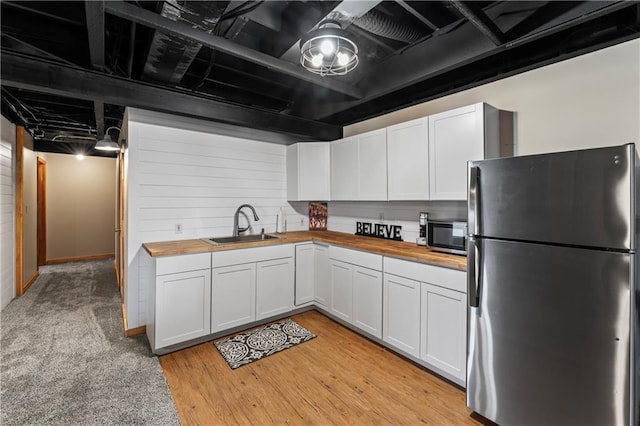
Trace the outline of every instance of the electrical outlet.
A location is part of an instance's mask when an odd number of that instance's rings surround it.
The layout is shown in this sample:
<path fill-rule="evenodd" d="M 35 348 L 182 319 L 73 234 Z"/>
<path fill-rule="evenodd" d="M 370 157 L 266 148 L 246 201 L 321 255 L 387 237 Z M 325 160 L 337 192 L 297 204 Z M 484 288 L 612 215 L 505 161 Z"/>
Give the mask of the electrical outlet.
<path fill-rule="evenodd" d="M 304 226 L 304 218 L 301 217 L 300 220 L 300 226 Z"/>
<path fill-rule="evenodd" d="M 175 225 L 175 234 L 181 234 L 183 231 L 183 224 L 179 223 L 178 223 L 176 224 Z"/>

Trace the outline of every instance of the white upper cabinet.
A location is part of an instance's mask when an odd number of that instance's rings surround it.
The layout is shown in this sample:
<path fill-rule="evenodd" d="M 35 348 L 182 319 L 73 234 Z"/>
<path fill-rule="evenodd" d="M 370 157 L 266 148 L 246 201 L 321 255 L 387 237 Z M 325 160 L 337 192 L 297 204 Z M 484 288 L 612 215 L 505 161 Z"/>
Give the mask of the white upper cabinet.
<path fill-rule="evenodd" d="M 395 125 L 387 128 L 387 163 L 388 185 L 388 200 L 429 200 L 429 165 L 428 118 L 424 117 Z"/>
<path fill-rule="evenodd" d="M 357 164 L 358 176 L 358 183 L 357 200 L 372 201 L 382 200 L 387 201 L 387 138 L 386 129 L 380 129 L 375 131 L 370 132 L 357 136 L 358 158 Z"/>
<path fill-rule="evenodd" d="M 499 123 L 499 111 L 487 104 L 480 103 L 429 116 L 429 188 L 431 200 L 466 200 L 467 186 L 467 161 L 499 157 L 500 140 Z"/>
<path fill-rule="evenodd" d="M 387 201 L 387 141 L 385 128 L 331 142 L 331 199 L 349 201 L 357 200 L 370 201 L 380 200 Z"/>
<path fill-rule="evenodd" d="M 288 200 L 293 201 L 333 200 L 344 201 L 466 200 L 467 161 L 479 160 L 513 155 L 513 114 L 498 110 L 484 102 L 432 115 L 412 120 L 381 129 L 330 142 L 298 143 L 287 148 L 287 186 Z"/>
<path fill-rule="evenodd" d="M 358 185 L 358 171 L 356 165 L 358 161 L 358 143 L 356 136 L 330 142 L 331 161 L 331 199 L 349 201 L 357 199 Z"/>
<path fill-rule="evenodd" d="M 330 199 L 330 178 L 331 174 L 330 167 L 330 147 L 329 142 L 304 142 L 291 145 L 287 147 L 287 199 L 290 201 L 324 201 Z"/>

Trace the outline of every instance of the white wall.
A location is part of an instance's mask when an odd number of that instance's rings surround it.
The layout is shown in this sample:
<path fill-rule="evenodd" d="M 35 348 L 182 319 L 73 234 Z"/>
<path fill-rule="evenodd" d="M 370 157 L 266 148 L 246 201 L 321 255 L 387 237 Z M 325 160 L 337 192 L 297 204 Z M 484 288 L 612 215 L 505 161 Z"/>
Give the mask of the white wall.
<path fill-rule="evenodd" d="M 103 157 L 86 157 L 80 160 L 74 155 L 50 153 L 42 153 L 38 155 L 46 160 L 46 222 L 46 257 L 48 261 L 79 258 L 97 255 L 109 255 L 115 252 L 114 244 L 116 181 L 116 159 Z"/>
<path fill-rule="evenodd" d="M 383 223 L 389 225 L 398 225 L 402 227 L 401 235 L 404 241 L 414 243 L 419 235 L 419 229 L 418 218 L 419 212 L 429 212 L 429 219 L 465 219 L 467 215 L 466 202 L 456 201 L 428 201 L 420 202 L 416 201 L 370 202 L 336 202 L 328 202 L 328 230 L 354 234 L 356 230 L 356 222 Z"/>
<path fill-rule="evenodd" d="M 3 117 L 0 117 L 0 232 L 0 311 L 15 297 L 15 258 L 14 253 L 15 241 L 14 194 L 15 182 L 14 154 L 16 139 L 16 131 L 15 126 Z"/>
<path fill-rule="evenodd" d="M 624 144 L 630 142 L 640 143 L 640 40 L 634 40 L 457 93 L 345 127 L 344 135 L 349 136 L 431 114 L 478 102 L 486 102 L 498 108 L 516 112 L 516 154 L 521 155 Z"/>
<path fill-rule="evenodd" d="M 344 136 L 351 136 L 413 119 L 479 102 L 486 102 L 498 108 L 515 112 L 515 154 L 522 155 L 587 148 L 635 142 L 640 149 L 640 40 L 635 40 L 598 51 L 414 106 L 345 127 Z M 383 212 L 387 224 L 403 225 L 403 238 L 407 241 L 415 241 L 418 213 L 427 210 L 431 217 L 466 217 L 466 202 L 452 202 L 447 205 L 432 202 L 418 203 L 342 203 L 330 202 L 328 229 L 354 233 L 357 220 L 377 221 L 379 212 Z"/>
<path fill-rule="evenodd" d="M 129 145 L 126 154 L 127 184 L 127 276 L 125 293 L 128 327 L 132 328 L 146 324 L 147 287 L 149 280 L 144 271 L 147 266 L 139 263 L 141 244 L 145 242 L 177 240 L 231 235 L 233 230 L 233 214 L 239 205 L 248 203 L 254 206 L 260 218 L 258 222 L 251 221 L 250 233 L 260 233 L 262 227 L 267 232 L 275 232 L 277 212 L 282 208 L 286 216 L 288 230 L 306 229 L 308 212 L 302 205 L 289 205 L 286 200 L 286 147 L 282 145 L 215 134 L 216 129 L 212 124 L 196 120 L 128 108 L 124 137 Z M 182 224 L 182 233 L 175 233 L 176 224 Z M 241 215 L 241 226 L 247 222 Z"/>
<path fill-rule="evenodd" d="M 23 203 L 22 238 L 22 274 L 23 286 L 34 279 L 38 272 L 37 251 L 38 247 L 37 234 L 37 153 L 33 151 L 33 137 L 24 129 L 24 137 L 23 162 L 22 172 L 23 176 L 22 195 Z"/>

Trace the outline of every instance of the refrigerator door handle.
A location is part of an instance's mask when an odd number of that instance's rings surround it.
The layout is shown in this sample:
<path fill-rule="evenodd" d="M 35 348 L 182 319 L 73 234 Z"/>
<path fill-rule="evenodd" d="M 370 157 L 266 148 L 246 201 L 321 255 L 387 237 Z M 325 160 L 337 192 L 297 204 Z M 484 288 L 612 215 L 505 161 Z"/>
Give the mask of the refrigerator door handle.
<path fill-rule="evenodd" d="M 480 184 L 479 186 L 480 171 L 478 167 L 473 167 L 469 161 L 468 184 L 468 229 L 469 235 L 480 235 L 480 224 L 481 220 L 480 213 Z"/>
<path fill-rule="evenodd" d="M 476 236 L 469 236 L 468 241 L 467 269 L 468 302 L 470 307 L 479 307 L 479 302 L 480 282 L 481 272 L 480 270 L 481 266 L 479 262 L 481 256 L 480 252 L 481 240 L 476 240 Z"/>

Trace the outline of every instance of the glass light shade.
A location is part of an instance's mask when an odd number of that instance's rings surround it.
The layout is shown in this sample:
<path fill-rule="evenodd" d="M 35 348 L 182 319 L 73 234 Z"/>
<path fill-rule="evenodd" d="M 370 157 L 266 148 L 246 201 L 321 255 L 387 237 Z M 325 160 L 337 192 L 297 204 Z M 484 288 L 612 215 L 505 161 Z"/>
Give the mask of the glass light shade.
<path fill-rule="evenodd" d="M 359 62 L 358 53 L 358 49 L 354 41 L 351 40 L 351 35 L 346 31 L 342 30 L 338 22 L 330 20 L 326 20 L 321 23 L 318 29 L 310 31 L 301 41 L 301 56 L 300 61 L 302 66 L 309 71 L 323 76 L 330 75 L 345 75 L 356 67 Z"/>
<path fill-rule="evenodd" d="M 337 61 L 339 65 L 343 66 L 347 65 L 349 61 L 349 57 L 348 54 L 342 52 L 338 52 L 337 57 Z"/>
<path fill-rule="evenodd" d="M 313 56 L 312 61 L 311 60 L 312 65 L 316 67 L 320 67 L 322 64 L 323 60 L 323 56 L 322 54 L 318 54 L 318 55 Z"/>
<path fill-rule="evenodd" d="M 333 43 L 330 39 L 326 38 L 325 38 L 321 41 L 320 46 L 320 48 L 321 52 L 325 55 L 330 55 L 334 53 L 335 48 Z"/>

